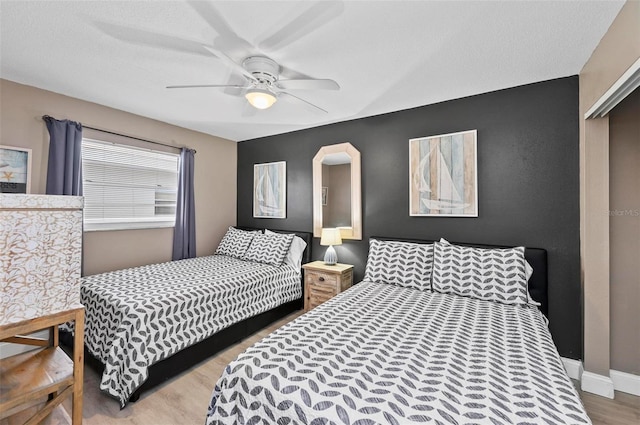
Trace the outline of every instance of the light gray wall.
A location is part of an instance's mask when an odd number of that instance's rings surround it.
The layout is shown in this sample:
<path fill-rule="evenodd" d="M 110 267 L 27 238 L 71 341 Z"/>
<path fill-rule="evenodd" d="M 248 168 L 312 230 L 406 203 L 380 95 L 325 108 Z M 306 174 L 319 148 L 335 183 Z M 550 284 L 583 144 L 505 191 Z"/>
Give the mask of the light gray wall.
<path fill-rule="evenodd" d="M 58 119 L 70 119 L 90 126 L 177 146 L 188 146 L 197 150 L 195 158 L 195 182 L 197 249 L 197 255 L 211 255 L 228 227 L 236 223 L 236 188 L 237 146 L 235 142 L 193 131 L 125 112 L 51 92 L 5 80 L 0 80 L 0 144 L 29 148 L 33 151 L 31 194 L 44 193 L 46 176 L 49 136 L 41 116 L 46 114 Z M 84 274 L 92 274 L 129 267 L 171 260 L 173 228 L 155 229 L 85 232 L 83 262 Z M 109 141 L 128 144 L 137 143 L 129 139 L 86 130 L 87 135 Z"/>

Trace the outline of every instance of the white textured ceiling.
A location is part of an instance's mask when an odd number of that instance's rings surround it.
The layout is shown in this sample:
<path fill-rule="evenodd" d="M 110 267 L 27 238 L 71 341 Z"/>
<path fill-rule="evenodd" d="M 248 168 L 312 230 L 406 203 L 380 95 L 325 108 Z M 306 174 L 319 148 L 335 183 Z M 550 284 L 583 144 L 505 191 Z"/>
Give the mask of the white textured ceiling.
<path fill-rule="evenodd" d="M 273 1 L 0 1 L 0 74 L 2 78 L 71 96 L 232 140 L 239 141 L 439 102 L 534 82 L 578 74 L 625 1 L 347 1 L 341 2 Z M 325 114 L 282 98 L 270 110 L 253 110 L 239 93 L 217 88 L 170 90 L 164 86 L 175 84 L 242 84 L 245 80 L 201 46 L 206 44 L 224 51 L 238 63 L 250 55 L 266 55 L 281 64 L 284 78 L 308 77 L 333 79 L 340 84 L 341 91 L 295 91 L 296 95 L 329 111 Z"/>

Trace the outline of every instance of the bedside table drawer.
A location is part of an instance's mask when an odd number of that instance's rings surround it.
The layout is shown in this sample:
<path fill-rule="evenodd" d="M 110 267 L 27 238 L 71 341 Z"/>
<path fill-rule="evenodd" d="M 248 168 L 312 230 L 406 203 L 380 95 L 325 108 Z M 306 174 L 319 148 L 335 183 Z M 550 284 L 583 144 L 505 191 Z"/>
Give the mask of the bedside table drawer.
<path fill-rule="evenodd" d="M 324 294 L 320 295 L 310 294 L 308 297 L 308 301 L 310 308 L 312 308 L 316 307 L 325 302 L 330 300 L 333 296 L 334 295 Z"/>
<path fill-rule="evenodd" d="M 308 271 L 305 273 L 307 280 L 307 282 L 312 285 L 319 285 L 321 286 L 326 285 L 330 285 L 334 288 L 336 284 L 338 279 L 336 275 L 328 275 L 330 274 Z"/>
<path fill-rule="evenodd" d="M 315 297 L 332 297 L 337 294 L 337 290 L 335 285 L 314 284 L 308 286 L 308 292 L 310 296 Z"/>

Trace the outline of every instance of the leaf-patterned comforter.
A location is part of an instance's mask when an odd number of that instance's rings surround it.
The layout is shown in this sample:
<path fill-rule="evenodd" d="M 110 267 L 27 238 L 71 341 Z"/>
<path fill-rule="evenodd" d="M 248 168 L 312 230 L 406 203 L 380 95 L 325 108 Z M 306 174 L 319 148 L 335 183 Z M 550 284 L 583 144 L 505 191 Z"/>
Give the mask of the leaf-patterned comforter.
<path fill-rule="evenodd" d="M 215 386 L 206 421 L 207 425 L 220 424 L 449 424 L 590 424 L 578 395 L 566 373 L 541 313 L 533 306 L 515 306 L 370 282 L 362 282 L 285 326 L 251 347 L 228 366 Z"/>
<path fill-rule="evenodd" d="M 240 260 L 228 256 L 214 255 L 139 267 L 85 277 L 81 286 L 81 301 L 86 308 L 85 344 L 89 351 L 105 365 L 100 388 L 118 400 L 123 407 L 131 395 L 147 379 L 149 366 L 233 324 L 301 297 L 300 271 L 285 265 L 279 267 Z"/>

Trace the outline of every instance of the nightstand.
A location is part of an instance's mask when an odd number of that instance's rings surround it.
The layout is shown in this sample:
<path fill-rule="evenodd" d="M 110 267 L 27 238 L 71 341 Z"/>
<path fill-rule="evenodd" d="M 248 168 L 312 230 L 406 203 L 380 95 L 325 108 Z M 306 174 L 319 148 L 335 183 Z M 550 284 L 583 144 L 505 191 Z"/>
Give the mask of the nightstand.
<path fill-rule="evenodd" d="M 353 283 L 353 266 L 339 263 L 334 265 L 328 265 L 321 261 L 315 261 L 301 266 L 304 270 L 304 286 L 305 294 L 304 307 L 305 313 L 342 292 L 351 287 Z"/>

